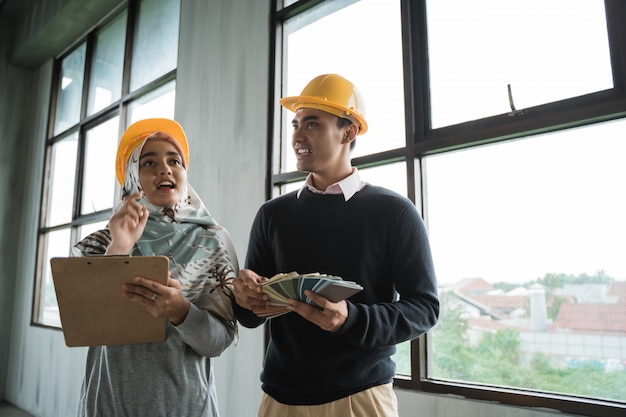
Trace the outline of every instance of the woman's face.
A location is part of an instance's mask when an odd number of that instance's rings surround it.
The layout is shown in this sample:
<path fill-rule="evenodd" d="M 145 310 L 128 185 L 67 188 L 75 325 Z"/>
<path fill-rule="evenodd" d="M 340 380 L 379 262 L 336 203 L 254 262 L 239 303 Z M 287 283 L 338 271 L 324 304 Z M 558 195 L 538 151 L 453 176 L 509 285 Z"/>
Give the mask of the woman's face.
<path fill-rule="evenodd" d="M 139 178 L 145 197 L 153 204 L 159 206 L 172 206 L 185 198 L 187 179 L 187 172 L 184 166 L 183 157 L 173 143 L 174 139 L 165 134 L 159 133 L 157 137 L 149 139 L 144 145 L 139 162 Z"/>

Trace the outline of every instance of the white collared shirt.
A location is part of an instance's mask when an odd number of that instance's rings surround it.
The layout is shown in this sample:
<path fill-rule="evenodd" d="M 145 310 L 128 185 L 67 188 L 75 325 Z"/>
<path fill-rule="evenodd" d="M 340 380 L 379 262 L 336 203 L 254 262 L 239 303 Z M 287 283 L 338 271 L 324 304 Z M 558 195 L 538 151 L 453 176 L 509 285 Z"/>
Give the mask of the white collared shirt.
<path fill-rule="evenodd" d="M 353 166 L 352 172 L 349 176 L 331 185 L 324 191 L 319 190 L 313 185 L 312 174 L 309 173 L 303 186 L 299 190 L 296 197 L 299 198 L 304 188 L 308 187 L 311 192 L 324 195 L 330 195 L 343 194 L 346 202 L 359 191 L 368 183 L 361 181 L 357 168 Z"/>

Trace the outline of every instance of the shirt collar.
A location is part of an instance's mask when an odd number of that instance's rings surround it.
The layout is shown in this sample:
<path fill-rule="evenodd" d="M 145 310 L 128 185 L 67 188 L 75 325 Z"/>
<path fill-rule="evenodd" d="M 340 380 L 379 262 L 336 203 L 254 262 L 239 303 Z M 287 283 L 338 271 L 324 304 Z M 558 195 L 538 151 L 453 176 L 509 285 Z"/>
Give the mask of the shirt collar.
<path fill-rule="evenodd" d="M 299 198 L 303 190 L 307 188 L 313 193 L 325 195 L 330 195 L 343 194 L 345 201 L 348 201 L 355 194 L 362 189 L 365 183 L 361 181 L 357 167 L 352 167 L 353 172 L 349 176 L 331 185 L 324 191 L 318 190 L 313 184 L 312 179 L 312 175 L 309 173 L 303 186 L 297 191 L 297 198 Z"/>

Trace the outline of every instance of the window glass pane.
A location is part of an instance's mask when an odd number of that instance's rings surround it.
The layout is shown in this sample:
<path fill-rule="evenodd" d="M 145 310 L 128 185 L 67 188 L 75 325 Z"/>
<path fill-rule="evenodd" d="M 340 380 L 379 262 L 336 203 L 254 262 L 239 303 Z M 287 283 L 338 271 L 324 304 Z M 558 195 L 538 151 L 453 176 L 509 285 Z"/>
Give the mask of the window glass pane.
<path fill-rule="evenodd" d="M 133 48 L 130 88 L 132 92 L 142 86 L 176 68 L 178 51 L 180 0 L 141 0 L 139 7 L 138 18 Z"/>
<path fill-rule="evenodd" d="M 45 247 L 44 262 L 42 268 L 42 281 L 39 305 L 39 310 L 40 314 L 39 321 L 47 325 L 56 326 L 60 326 L 60 320 L 56 296 L 51 272 L 50 259 L 54 257 L 65 257 L 69 256 L 70 250 L 70 229 L 66 228 L 45 234 Z"/>
<path fill-rule="evenodd" d="M 45 225 L 50 226 L 68 223 L 72 220 L 75 182 L 76 176 L 77 147 L 78 139 L 78 134 L 74 133 L 53 145 L 50 163 L 50 170 L 47 215 Z"/>
<path fill-rule="evenodd" d="M 88 103 L 88 115 L 92 114 L 106 107 L 121 98 L 121 94 L 125 44 L 127 12 L 125 10 L 104 29 L 99 33 L 96 36 L 89 88 Z"/>
<path fill-rule="evenodd" d="M 359 169 L 359 174 L 362 180 L 371 184 L 384 187 L 396 192 L 404 196 L 407 196 L 407 177 L 406 162 L 399 162 L 368 168 L 363 168 Z"/>
<path fill-rule="evenodd" d="M 57 134 L 76 124 L 80 120 L 81 103 L 83 83 L 85 60 L 85 51 L 86 47 L 84 43 L 62 60 L 59 79 L 59 84 L 57 88 L 57 97 L 54 133 Z"/>
<path fill-rule="evenodd" d="M 80 228 L 79 235 L 79 239 L 82 239 L 92 233 L 99 230 L 104 229 L 107 224 L 108 224 L 108 220 L 104 221 L 93 223 L 82 225 Z"/>
<path fill-rule="evenodd" d="M 397 345 L 396 346 L 396 353 L 392 356 L 392 360 L 396 363 L 396 375 L 411 376 L 411 341 L 406 341 Z"/>
<path fill-rule="evenodd" d="M 433 333 L 433 345 L 429 355 L 429 377 L 532 389 L 626 401 L 626 286 L 626 195 L 623 191 L 626 168 L 625 121 L 616 121 L 511 142 L 434 156 L 426 158 L 428 226 L 442 300 L 441 318 Z"/>
<path fill-rule="evenodd" d="M 356 2 L 327 2 L 285 23 L 286 65 L 283 95 L 298 95 L 311 79 L 325 73 L 336 73 L 353 82 L 358 88 L 363 96 L 365 104 L 365 115 L 369 128 L 363 136 L 359 136 L 353 153 L 354 157 L 405 146 L 405 130 L 400 12 L 399 1 L 379 0 L 364 0 Z M 290 146 L 293 113 L 283 109 L 283 136 L 281 172 L 296 170 L 296 161 Z M 338 5 L 350 4 L 337 10 Z M 318 15 L 324 16 L 315 21 Z"/>
<path fill-rule="evenodd" d="M 284 190 L 280 193 L 283 194 L 288 193 L 292 191 L 298 190 L 303 186 L 305 181 L 299 181 L 295 182 L 286 184 L 283 186 Z"/>
<path fill-rule="evenodd" d="M 404 196 L 407 196 L 407 171 L 405 162 L 399 162 L 368 168 L 363 168 L 359 169 L 359 174 L 362 180 L 373 185 L 385 187 Z M 410 341 L 398 344 L 396 353 L 392 358 L 396 364 L 396 374 L 411 375 Z"/>
<path fill-rule="evenodd" d="M 173 81 L 132 102 L 128 108 L 130 124 L 145 118 L 156 117 L 173 118 L 175 106 L 175 81 Z"/>
<path fill-rule="evenodd" d="M 429 71 L 433 128 L 511 112 L 507 87 L 510 83 L 516 110 L 613 88 L 604 2 L 583 0 L 530 0 L 522 2 L 510 0 L 428 0 L 427 4 Z"/>
<path fill-rule="evenodd" d="M 117 148 L 118 136 L 119 118 L 115 117 L 88 131 L 86 137 L 83 187 L 81 213 L 86 214 L 112 208 L 115 195 L 115 157 Z"/>

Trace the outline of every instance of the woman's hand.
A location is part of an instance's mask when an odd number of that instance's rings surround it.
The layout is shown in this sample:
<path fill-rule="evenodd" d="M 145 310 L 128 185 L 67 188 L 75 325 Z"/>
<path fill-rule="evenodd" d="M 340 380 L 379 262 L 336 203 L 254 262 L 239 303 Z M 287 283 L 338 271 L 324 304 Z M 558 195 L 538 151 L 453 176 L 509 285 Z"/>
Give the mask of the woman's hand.
<path fill-rule="evenodd" d="M 190 306 L 190 302 L 183 296 L 181 284 L 176 280 L 169 277 L 167 286 L 139 276 L 133 277 L 133 283 L 123 285 L 123 291 L 122 295 L 143 306 L 153 317 L 160 318 L 168 318 L 175 325 L 181 324 L 185 319 L 189 311 Z"/>
<path fill-rule="evenodd" d="M 141 197 L 141 193 L 140 192 L 127 196 L 121 206 L 118 208 L 109 221 L 109 229 L 111 233 L 112 240 L 106 251 L 105 255 L 128 255 L 131 251 L 134 245 L 141 236 L 145 228 L 149 216 L 146 208 L 137 201 Z"/>

